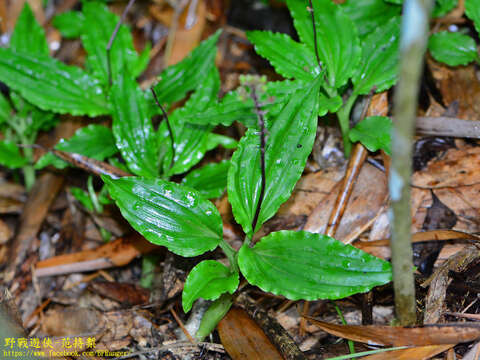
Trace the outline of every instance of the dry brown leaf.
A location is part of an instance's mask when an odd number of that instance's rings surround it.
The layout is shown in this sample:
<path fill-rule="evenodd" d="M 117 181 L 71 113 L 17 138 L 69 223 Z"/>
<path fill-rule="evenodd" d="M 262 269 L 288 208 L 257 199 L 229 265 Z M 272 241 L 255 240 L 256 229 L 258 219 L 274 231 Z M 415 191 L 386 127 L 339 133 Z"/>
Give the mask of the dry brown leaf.
<path fill-rule="evenodd" d="M 236 308 L 232 308 L 220 322 L 217 327 L 222 343 L 229 355 L 235 360 L 248 360 L 253 359 L 274 360 L 279 360 L 283 359 L 279 352 L 270 341 L 263 331 L 248 315 L 243 309 Z"/>
<path fill-rule="evenodd" d="M 369 164 L 365 164 L 362 169 L 356 183 L 351 197 L 336 233 L 336 239 L 347 243 L 353 240 L 373 221 L 384 206 L 388 195 L 387 183 L 386 178 L 384 173 Z M 329 195 L 322 199 L 309 217 L 304 229 L 316 233 L 324 233 L 333 205 L 337 197 L 338 188 L 331 190 Z"/>
<path fill-rule="evenodd" d="M 150 292 L 146 289 L 134 284 L 105 281 L 97 281 L 89 284 L 88 288 L 89 290 L 102 296 L 119 302 L 123 306 L 130 306 L 144 304 L 149 301 Z"/>
<path fill-rule="evenodd" d="M 420 171 L 415 172 L 412 177 L 412 184 L 417 187 L 426 188 L 454 187 L 472 185 L 480 183 L 480 173 L 478 169 L 480 166 L 480 147 L 465 147 L 467 148 L 457 149 L 453 148 L 448 150 L 441 160 L 431 160 L 426 167 Z"/>
<path fill-rule="evenodd" d="M 413 360 L 411 359 L 420 360 L 424 360 L 429 359 L 434 356 L 443 352 L 455 346 L 455 344 L 447 344 L 445 345 L 438 345 L 424 346 L 405 349 L 395 350 L 363 357 L 361 358 L 364 360 Z"/>
<path fill-rule="evenodd" d="M 206 23 L 206 8 L 205 1 L 198 1 L 196 10 L 189 14 L 191 10 L 190 8 L 195 3 L 192 1 L 186 8 L 180 19 L 178 27 L 175 34 L 175 38 L 170 56 L 169 56 L 167 65 L 172 65 L 177 63 L 189 54 L 199 43 Z M 195 20 L 193 26 L 187 28 L 189 19 Z M 192 13 L 193 17 L 190 16 Z"/>
<path fill-rule="evenodd" d="M 421 286 L 425 287 L 429 285 L 428 293 L 425 300 L 424 321 L 425 324 L 432 324 L 438 322 L 444 313 L 445 311 L 445 299 L 448 286 L 452 280 L 449 274 L 450 271 L 461 272 L 465 270 L 468 266 L 471 263 L 480 257 L 480 252 L 477 247 L 470 245 L 451 257 L 428 278 Z"/>
<path fill-rule="evenodd" d="M 306 316 L 306 318 L 314 324 L 330 334 L 340 337 L 364 343 L 388 346 L 416 346 L 439 345 L 455 344 L 465 342 L 473 341 L 480 338 L 480 324 L 474 323 L 459 323 L 440 325 L 433 325 L 421 327 L 401 327 L 391 326 L 369 325 L 364 326 L 360 325 L 341 325 L 328 323 Z"/>
<path fill-rule="evenodd" d="M 431 241 L 467 240 L 471 240 L 480 241 L 480 237 L 476 235 L 456 230 L 445 230 L 440 229 L 436 230 L 424 231 L 412 234 L 412 243 Z M 365 241 L 357 241 L 352 245 L 375 256 L 385 259 L 390 258 L 391 254 L 389 246 L 389 239 L 381 239 L 383 240 Z"/>
<path fill-rule="evenodd" d="M 5 222 L 0 219 L 0 245 L 7 243 L 13 235 L 13 231 L 10 228 Z"/>
<path fill-rule="evenodd" d="M 137 233 L 130 235 L 132 236 L 119 238 L 96 249 L 83 251 L 75 253 L 57 256 L 37 263 L 35 273 L 37 277 L 63 274 L 84 271 L 89 271 L 125 265 L 141 254 L 145 254 L 159 247 L 149 242 Z"/>
<path fill-rule="evenodd" d="M 480 112 L 480 103 L 478 99 L 480 96 L 480 82 L 471 80 L 477 78 L 475 65 L 461 66 L 453 68 L 443 64 L 437 63 L 428 57 L 427 61 L 432 73 L 434 80 L 442 95 L 444 102 L 447 106 L 454 101 L 458 101 L 459 109 L 457 117 L 466 120 L 478 120 L 478 115 Z"/>

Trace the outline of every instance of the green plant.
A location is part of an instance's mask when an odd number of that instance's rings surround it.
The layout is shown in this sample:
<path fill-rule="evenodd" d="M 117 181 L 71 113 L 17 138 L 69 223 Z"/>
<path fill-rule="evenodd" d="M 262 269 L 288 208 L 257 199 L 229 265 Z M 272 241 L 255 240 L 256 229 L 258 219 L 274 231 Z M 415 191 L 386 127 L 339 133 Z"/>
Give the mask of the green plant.
<path fill-rule="evenodd" d="M 464 33 L 468 29 L 462 29 L 457 32 L 442 31 L 432 34 L 429 39 L 428 48 L 431 54 L 435 60 L 442 62 L 450 66 L 466 65 L 474 61 L 480 64 L 480 56 L 474 39 Z M 465 0 L 465 12 L 468 18 L 473 21 L 476 30 L 480 35 L 480 1 L 476 0 Z"/>
<path fill-rule="evenodd" d="M 216 99 L 220 84 L 219 74 L 214 64 L 218 32 L 196 48 L 191 55 L 178 64 L 167 68 L 160 74 L 158 83 L 155 87 L 156 100 L 150 91 L 144 92 L 139 88 L 134 79 L 146 66 L 148 58 L 148 46 L 142 55 L 136 56 L 130 33 L 125 25 L 121 26 L 110 52 L 111 66 L 108 66 L 107 46 L 118 19 L 105 5 L 94 2 L 84 2 L 81 12 L 70 12 L 59 15 L 53 21 L 65 37 L 80 37 L 88 54 L 86 64 L 87 69 L 98 81 L 105 92 L 109 94 L 106 99 L 113 119 L 112 129 L 99 125 L 91 125 L 78 131 L 71 139 L 63 140 L 56 146 L 57 150 L 79 154 L 98 160 L 110 159 L 119 152 L 124 160 L 128 171 L 139 176 L 168 178 L 188 171 L 202 159 L 205 153 L 219 145 L 233 149 L 237 143 L 232 139 L 212 132 L 213 126 L 192 125 L 183 121 L 183 117 L 200 110 Z M 225 190 L 227 163 L 209 165 L 208 170 L 197 169 L 186 181 L 196 181 L 197 187 L 206 186 L 213 195 L 217 196 Z M 182 99 L 195 88 L 199 88 L 190 97 L 183 107 L 177 108 L 155 130 L 151 121 L 152 116 L 163 112 L 162 104 L 168 106 Z M 52 164 L 60 168 L 68 165 L 51 153 L 46 155 L 37 162 L 36 167 L 40 168 Z M 109 84 L 109 67 L 111 71 L 112 85 Z M 212 177 L 225 180 L 212 182 Z M 125 62 L 127 71 L 121 71 Z M 217 184 L 217 188 L 212 188 L 213 183 Z M 160 107 L 155 103 L 157 99 Z"/>
<path fill-rule="evenodd" d="M 53 113 L 42 110 L 30 103 L 17 92 L 11 91 L 8 97 L 0 93 L 0 131 L 4 137 L 0 142 L 0 164 L 12 169 L 22 168 L 26 187 L 28 191 L 33 185 L 35 179 L 33 151 L 31 147 L 35 142 L 39 131 L 47 130 L 56 125 L 57 119 Z M 48 48 L 43 28 L 36 22 L 28 3 L 26 3 L 19 17 L 10 41 L 10 52 L 28 53 L 34 56 L 48 56 Z"/>
<path fill-rule="evenodd" d="M 222 294 L 234 292 L 238 285 L 240 272 L 252 284 L 264 290 L 285 296 L 290 299 L 334 299 L 369 290 L 374 286 L 389 282 L 391 275 L 390 264 L 327 236 L 301 231 L 281 231 L 272 233 L 253 245 L 251 240 L 263 223 L 274 215 L 282 203 L 288 199 L 295 184 L 301 175 L 314 141 L 319 103 L 318 93 L 324 80 L 322 76 L 317 76 L 312 82 L 307 83 L 285 98 L 283 106 L 275 115 L 264 112 L 258 100 L 269 87 L 255 77 L 244 78 L 243 92 L 255 103 L 258 127 L 250 129 L 242 139 L 232 158 L 228 174 L 228 196 L 236 220 L 242 227 L 246 235 L 243 246 L 236 252 L 223 238 L 222 221 L 215 206 L 194 189 L 161 179 L 149 179 L 138 177 L 127 177 L 116 179 L 102 176 L 112 197 L 129 223 L 148 240 L 182 256 L 197 256 L 220 246 L 230 262 L 228 267 L 217 261 L 205 260 L 194 267 L 187 279 L 182 297 L 182 303 L 185 311 L 189 311 L 194 301 L 199 298 L 217 300 L 204 318 L 206 325 L 196 334 L 199 339 L 209 333 L 231 304 L 228 296 Z"/>
<path fill-rule="evenodd" d="M 351 144 L 349 136 L 351 111 L 358 97 L 370 93 L 373 89 L 377 92 L 386 90 L 395 83 L 398 63 L 399 11 L 398 6 L 378 1 L 361 2 L 349 1 L 341 6 L 333 3 L 329 0 L 310 2 L 310 9 L 304 0 L 288 0 L 287 5 L 293 18 L 295 27 L 302 42 L 298 43 L 285 34 L 257 31 L 248 32 L 247 37 L 255 46 L 255 50 L 262 56 L 268 59 L 277 72 L 285 77 L 305 81 L 311 81 L 320 75 L 324 80 L 320 88 L 319 95 L 321 104 L 318 115 L 323 116 L 328 111 L 336 113 L 343 135 L 345 154 L 349 155 Z M 377 17 L 372 17 L 371 12 L 382 13 Z M 366 17 L 370 16 L 370 24 L 366 25 Z M 287 48 L 293 51 L 285 52 Z"/>
<path fill-rule="evenodd" d="M 146 66 L 149 48 L 140 55 L 135 52 L 128 28 L 122 25 L 112 46 L 109 61 L 106 48 L 118 18 L 97 2 L 84 2 L 82 11 L 63 14 L 54 21 L 65 36 L 80 37 L 87 53 L 86 70 L 64 64 L 46 55 L 36 55 L 10 49 L 0 49 L 0 79 L 31 103 L 46 111 L 92 116 L 112 115 L 112 130 L 97 124 L 78 130 L 73 137 L 58 144 L 57 149 L 103 160 L 120 153 L 128 170 L 136 176 L 115 179 L 102 175 L 110 195 L 132 227 L 153 243 L 164 246 L 178 255 L 192 257 L 220 247 L 228 259 L 228 267 L 217 261 L 205 260 L 194 267 L 187 279 L 182 297 L 183 310 L 188 311 L 197 298 L 215 300 L 205 317 L 196 338 L 201 338 L 209 333 L 231 304 L 231 294 L 237 289 L 240 273 L 253 285 L 294 300 L 335 299 L 366 291 L 391 280 L 391 264 L 327 236 L 303 231 L 282 231 L 271 233 L 253 244 L 253 238 L 263 224 L 272 217 L 289 197 L 302 172 L 313 145 L 319 116 L 336 111 L 343 133 L 346 153 L 352 138 L 368 143 L 369 126 L 386 119 L 367 118 L 350 131 L 350 112 L 357 98 L 373 91 L 387 90 L 395 82 L 398 57 L 398 6 L 376 1 L 373 5 L 389 9 L 375 24 L 357 29 L 356 20 L 348 15 L 365 10 L 354 1 L 338 7 L 329 0 L 319 0 L 310 14 L 302 0 L 287 0 L 296 28 L 302 42 L 298 43 L 284 35 L 251 31 L 248 36 L 260 54 L 268 58 L 277 71 L 289 80 L 268 83 L 256 77 L 244 77 L 240 87 L 218 100 L 219 75 L 214 63 L 218 33 L 201 43 L 185 60 L 164 70 L 152 92 L 141 90 L 134 79 Z M 237 146 L 234 140 L 211 132 L 217 124 L 229 125 L 234 121 L 241 121 L 248 128 L 229 164 L 224 162 L 196 170 L 185 177 L 182 185 L 169 181 L 173 175 L 184 174 L 200 161 L 206 152 L 220 144 L 229 147 Z M 205 196 L 217 196 L 225 184 L 235 218 L 246 234 L 243 246 L 237 251 L 224 240 L 222 223 L 218 210 Z M 388 122 L 370 144 L 371 149 L 382 148 L 388 151 L 388 141 L 381 137 L 388 127 Z M 184 106 L 167 113 L 172 104 L 190 94 Z M 48 155 L 38 163 L 39 168 L 54 161 L 60 166 L 65 166 Z M 150 119 L 155 115 L 162 115 L 164 120 L 156 130 Z M 68 20 L 74 18 L 77 22 L 72 26 Z M 296 51 L 284 52 L 285 46 Z M 98 147 L 100 137 L 105 145 Z M 216 187 L 211 179 L 219 180 Z"/>

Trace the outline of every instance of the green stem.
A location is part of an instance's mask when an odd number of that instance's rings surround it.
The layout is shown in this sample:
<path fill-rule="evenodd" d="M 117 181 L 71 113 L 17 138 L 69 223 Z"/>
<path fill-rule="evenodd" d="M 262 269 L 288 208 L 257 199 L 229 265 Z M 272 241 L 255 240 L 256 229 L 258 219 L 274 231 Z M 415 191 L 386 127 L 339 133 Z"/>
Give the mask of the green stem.
<path fill-rule="evenodd" d="M 357 94 L 351 94 L 346 102 L 340 109 L 337 113 L 337 115 L 341 129 L 344 147 L 344 153 L 346 158 L 348 158 L 350 154 L 352 144 L 351 143 L 348 136 L 349 130 L 350 114 L 353 106 L 357 98 Z"/>
<path fill-rule="evenodd" d="M 33 144 L 34 140 L 27 137 L 22 134 L 18 134 L 22 145 L 24 145 L 23 150 L 23 154 L 28 160 L 29 164 L 22 167 L 22 170 L 24 175 L 24 179 L 26 190 L 29 191 L 33 186 L 35 182 L 35 170 L 33 164 L 34 159 L 33 148 L 29 147 Z"/>
<path fill-rule="evenodd" d="M 332 301 L 337 313 L 338 314 L 343 325 L 347 325 L 347 323 L 343 315 L 343 314 L 337 304 L 333 301 Z M 349 350 L 351 354 L 355 354 L 354 344 L 352 340 L 347 340 L 348 344 Z"/>
<path fill-rule="evenodd" d="M 227 257 L 229 261 L 231 270 L 238 273 L 239 271 L 238 265 L 236 257 L 238 252 L 234 249 L 222 238 L 222 240 L 219 245 Z"/>
<path fill-rule="evenodd" d="M 223 317 L 226 315 L 233 303 L 232 294 L 226 293 L 221 295 L 218 299 L 213 302 L 205 313 L 200 324 L 200 327 L 195 335 L 195 339 L 200 342 L 212 332 Z"/>
<path fill-rule="evenodd" d="M 396 314 L 401 326 L 412 325 L 416 323 L 415 291 L 413 269 L 411 237 L 410 182 L 412 170 L 413 137 L 415 130 L 415 121 L 418 102 L 418 95 L 428 36 L 429 15 L 433 0 L 406 0 L 404 4 L 400 50 L 400 64 L 399 81 L 394 96 L 394 125 L 392 131 L 392 155 L 389 182 L 389 187 L 391 203 L 390 220 L 392 232 L 391 242 L 393 279 L 394 286 Z"/>
<path fill-rule="evenodd" d="M 103 206 L 99 203 L 97 195 L 93 187 L 93 177 L 89 176 L 87 180 L 87 188 L 91 202 L 92 202 L 94 209 L 97 214 L 101 214 L 103 211 Z"/>

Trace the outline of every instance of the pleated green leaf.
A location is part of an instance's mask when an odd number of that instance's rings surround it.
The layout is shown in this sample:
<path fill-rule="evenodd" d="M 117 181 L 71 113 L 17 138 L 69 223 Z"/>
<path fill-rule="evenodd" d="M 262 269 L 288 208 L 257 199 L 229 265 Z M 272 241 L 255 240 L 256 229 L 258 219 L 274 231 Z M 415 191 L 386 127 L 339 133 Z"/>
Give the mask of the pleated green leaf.
<path fill-rule="evenodd" d="M 263 238 L 252 248 L 245 244 L 239 251 L 238 262 L 241 272 L 249 282 L 265 291 L 284 296 L 291 300 L 298 300 L 337 299 L 360 293 L 366 292 L 376 286 L 385 284 L 391 281 L 391 264 L 362 251 L 350 245 L 346 245 L 328 236 L 301 231 L 278 231 Z"/>
<path fill-rule="evenodd" d="M 182 99 L 190 91 L 195 89 L 200 86 L 207 75 L 215 59 L 217 49 L 216 44 L 221 31 L 217 31 L 216 33 L 200 43 L 187 57 L 177 64 L 167 67 L 159 76 L 159 82 L 154 88 L 160 102 L 170 104 Z"/>
<path fill-rule="evenodd" d="M 288 199 L 293 188 L 303 172 L 306 161 L 312 149 L 316 132 L 317 122 L 319 90 L 322 80 L 320 76 L 304 89 L 300 89 L 291 95 L 289 100 L 276 117 L 271 120 L 272 125 L 268 132 L 265 154 L 266 178 L 265 196 L 263 200 L 256 228 L 252 230 L 252 223 L 258 201 L 260 197 L 261 182 L 260 159 L 260 141 L 258 132 L 253 129 L 249 130 L 240 142 L 237 149 L 232 158 L 228 176 L 228 195 L 236 221 L 241 224 L 246 234 L 251 237 L 256 230 L 266 221 L 274 215 L 282 203 Z"/>
<path fill-rule="evenodd" d="M 191 123 L 201 125 L 220 125 L 229 126 L 235 121 L 242 123 L 248 128 L 257 128 L 258 124 L 257 116 L 254 111 L 254 104 L 252 99 L 248 96 L 240 95 L 239 89 L 228 93 L 218 102 L 211 103 L 209 107 L 200 112 L 194 112 L 184 115 L 184 120 Z M 283 80 L 285 81 L 268 82 L 266 85 L 266 92 L 259 95 L 259 99 L 262 104 L 262 109 L 268 113 L 270 117 L 275 117 L 281 110 L 292 94 L 300 89 L 304 89 L 312 81 L 294 80 Z M 332 103 L 320 94 L 320 100 L 324 102 L 323 111 L 320 116 L 324 115 Z"/>
<path fill-rule="evenodd" d="M 120 75 L 114 83 L 111 90 L 111 101 L 113 110 L 112 115 L 113 119 L 112 128 L 116 143 L 117 148 L 119 149 L 129 168 L 134 174 L 147 177 L 156 177 L 159 173 L 158 144 L 157 137 L 155 133 L 148 113 L 147 104 L 143 93 L 133 78 Z"/>
<path fill-rule="evenodd" d="M 207 300 L 217 300 L 222 294 L 227 292 L 231 294 L 237 289 L 239 282 L 239 274 L 231 271 L 225 265 L 213 260 L 204 260 L 195 266 L 191 271 L 186 279 L 184 288 L 182 294 L 182 306 L 185 313 L 189 311 L 196 300 L 200 298 Z"/>
<path fill-rule="evenodd" d="M 28 2 L 25 2 L 23 9 L 18 18 L 10 40 L 10 49 L 14 51 L 42 55 L 48 55 L 49 51 L 44 29 L 40 26 L 36 20 Z"/>
<path fill-rule="evenodd" d="M 274 33 L 266 31 L 250 31 L 246 33 L 248 38 L 254 45 L 257 53 L 268 60 L 275 69 L 277 73 L 287 78 L 292 78 L 310 81 L 319 74 L 320 70 L 315 57 L 315 53 L 304 44 L 298 43 L 285 34 L 279 33 Z"/>
<path fill-rule="evenodd" d="M 111 129 L 101 125 L 91 124 L 76 131 L 74 135 L 68 139 L 61 139 L 54 149 L 72 153 L 76 153 L 91 158 L 102 161 L 118 152 Z M 49 152 L 42 156 L 37 162 L 35 166 L 37 170 L 49 165 L 53 165 L 57 168 L 62 169 L 70 165 Z"/>
<path fill-rule="evenodd" d="M 2 140 L 4 141 L 0 141 L 0 164 L 9 168 L 14 169 L 22 167 L 28 164 L 28 159 L 21 155 L 18 147 L 15 143 L 8 141 Z"/>
<path fill-rule="evenodd" d="M 391 135 L 390 135 L 392 123 L 390 118 L 382 116 L 370 116 L 359 122 L 354 128 L 349 131 L 349 137 L 352 142 L 360 141 L 368 150 L 374 152 L 380 149 L 384 150 L 389 156 L 391 153 Z"/>
<path fill-rule="evenodd" d="M 435 60 L 442 62 L 450 66 L 466 65 L 478 58 L 478 55 L 475 40 L 468 36 L 460 33 L 454 33 L 446 31 L 433 34 L 429 39 L 428 48 L 431 54 Z"/>
<path fill-rule="evenodd" d="M 49 57 L 36 54 L 15 52 L 9 49 L 0 48 L 0 81 L 4 82 L 12 89 L 17 91 L 27 100 L 43 110 L 49 110 L 60 113 L 68 113 L 74 115 L 84 115 L 95 116 L 108 114 L 109 110 L 106 99 L 97 79 L 93 78 L 78 67 L 68 66 L 57 60 Z"/>
<path fill-rule="evenodd" d="M 362 45 L 362 57 L 358 70 L 352 79 L 354 86 L 354 93 L 359 95 L 368 94 L 375 85 L 376 92 L 380 92 L 388 89 L 396 82 L 398 69 L 399 57 L 400 17 L 394 17 L 386 24 L 380 27 L 367 36 Z"/>
<path fill-rule="evenodd" d="M 475 28 L 480 35 L 480 0 L 465 0 L 465 12 L 466 14 L 474 23 Z"/>
<path fill-rule="evenodd" d="M 357 28 L 360 37 L 362 40 L 365 36 L 388 23 L 392 18 L 400 16 L 401 10 L 401 6 L 391 4 L 382 0 L 364 0 L 360 1 L 356 0 L 349 0 L 341 5 L 344 11 L 355 24 Z"/>
<path fill-rule="evenodd" d="M 220 77 L 217 69 L 212 63 L 207 76 L 200 87 L 194 92 L 185 105 L 185 106 L 174 111 L 169 117 L 170 124 L 174 133 L 175 145 L 175 155 L 173 167 L 166 171 L 167 176 L 184 173 L 199 162 L 210 148 L 207 146 L 211 144 L 209 140 L 209 135 L 214 126 L 207 125 L 199 125 L 188 123 L 185 119 L 190 114 L 194 114 L 208 108 L 210 104 L 216 101 L 220 87 Z M 164 165 L 170 165 L 171 156 L 166 156 L 164 161 L 169 163 Z M 170 138 L 164 138 L 167 143 L 170 144 Z M 170 152 L 172 147 L 166 147 Z"/>
<path fill-rule="evenodd" d="M 212 199 L 220 197 L 225 191 L 227 184 L 227 177 L 230 161 L 224 160 L 218 163 L 210 163 L 198 169 L 192 171 L 183 179 L 182 183 L 197 190 L 206 198 Z"/>
<path fill-rule="evenodd" d="M 63 37 L 70 39 L 80 37 L 83 31 L 85 24 L 85 17 L 83 13 L 76 11 L 69 11 L 56 15 L 53 19 L 53 25 L 59 30 Z"/>
<path fill-rule="evenodd" d="M 82 9 L 85 19 L 81 37 L 82 43 L 88 55 L 86 61 L 86 65 L 93 73 L 104 85 L 108 84 L 108 77 L 107 46 L 111 36 L 119 19 L 119 17 L 108 10 L 106 4 L 93 1 L 83 2 Z M 110 50 L 111 70 L 112 81 L 117 79 L 119 75 L 125 73 L 134 78 L 138 76 L 144 69 L 147 65 L 144 59 L 140 58 L 133 45 L 133 41 L 132 36 L 127 26 L 121 25 Z"/>
<path fill-rule="evenodd" d="M 5 96 L 0 92 L 0 124 L 1 124 L 8 121 L 12 115 L 13 110 L 10 104 Z"/>
<path fill-rule="evenodd" d="M 206 199 L 193 189 L 160 179 L 149 179 L 134 177 L 126 177 L 114 180 L 106 176 L 101 176 L 108 187 L 110 195 L 119 208 L 122 214 L 132 227 L 145 237 L 149 241 L 155 244 L 164 246 L 176 254 L 187 257 L 197 256 L 207 251 L 215 249 L 221 240 L 223 233 L 222 221 L 219 213 L 213 203 Z"/>
<path fill-rule="evenodd" d="M 458 0 L 436 0 L 434 8 L 432 14 L 433 17 L 440 17 L 445 15 L 456 7 L 458 3 Z"/>
<path fill-rule="evenodd" d="M 344 85 L 355 72 L 361 56 L 361 52 L 357 30 L 355 25 L 343 11 L 341 7 L 335 4 L 330 0 L 319 0 L 313 2 L 316 29 L 318 52 L 322 65 L 326 70 L 329 85 L 338 88 Z M 313 52 L 315 48 L 311 16 L 307 9 L 307 3 L 303 0 L 287 0 L 287 4 L 293 18 L 295 27 L 302 42 L 308 46 Z"/>

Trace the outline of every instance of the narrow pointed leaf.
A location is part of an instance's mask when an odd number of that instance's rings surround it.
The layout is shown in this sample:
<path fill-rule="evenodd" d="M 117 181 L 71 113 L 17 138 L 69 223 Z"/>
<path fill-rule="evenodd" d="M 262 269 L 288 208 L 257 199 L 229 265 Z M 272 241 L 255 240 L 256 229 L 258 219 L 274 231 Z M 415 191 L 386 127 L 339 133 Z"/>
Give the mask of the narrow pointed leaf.
<path fill-rule="evenodd" d="M 84 190 L 80 188 L 76 187 L 70 187 L 70 192 L 76 200 L 84 206 L 89 212 L 94 213 L 95 209 L 92 201 L 91 198 L 88 193 Z"/>
<path fill-rule="evenodd" d="M 222 221 L 219 213 L 215 206 L 193 189 L 160 179 L 146 179 L 134 177 L 126 177 L 116 180 L 103 176 L 105 182 L 112 198 L 116 203 L 122 214 L 132 227 L 145 237 L 149 241 L 155 244 L 165 246 L 174 253 L 186 257 L 197 256 L 207 251 L 215 249 L 222 239 L 223 233 Z"/>
<path fill-rule="evenodd" d="M 466 65 L 478 58 L 477 50 L 475 41 L 469 36 L 459 33 L 453 33 L 445 31 L 433 34 L 429 39 L 428 48 L 434 59 L 450 66 Z"/>
<path fill-rule="evenodd" d="M 148 118 L 147 104 L 142 92 L 133 78 L 126 76 L 119 76 L 115 82 L 111 90 L 111 99 L 113 110 L 112 114 L 113 118 L 112 128 L 117 147 L 120 151 L 130 170 L 137 175 L 148 177 L 157 177 L 159 172 L 158 145 L 156 135 L 149 117 Z"/>
<path fill-rule="evenodd" d="M 207 145 L 208 150 L 211 150 L 215 148 L 220 145 L 227 149 L 234 149 L 237 147 L 238 143 L 236 140 L 230 137 L 214 133 L 210 133 L 208 136 Z"/>
<path fill-rule="evenodd" d="M 346 245 L 328 236 L 301 231 L 278 231 L 270 234 L 262 239 L 252 248 L 245 245 L 239 250 L 238 262 L 241 272 L 249 282 L 265 291 L 284 296 L 292 300 L 299 300 L 336 299 L 367 291 L 376 286 L 385 284 L 391 281 L 391 264 L 357 249 L 350 245 Z"/>
<path fill-rule="evenodd" d="M 368 94 L 375 85 L 377 93 L 388 89 L 394 84 L 397 78 L 397 71 L 399 59 L 399 49 L 400 21 L 399 16 L 391 19 L 388 23 L 376 30 L 367 36 L 362 45 L 362 57 L 358 70 L 352 79 L 354 86 L 354 93 L 359 95 Z"/>
<path fill-rule="evenodd" d="M 86 73 L 78 67 L 68 66 L 53 58 L 26 53 L 13 52 L 9 49 L 0 49 L 0 81 L 4 82 L 12 89 L 17 91 L 26 99 L 43 110 L 49 110 L 60 113 L 68 113 L 74 115 L 84 115 L 95 116 L 109 114 L 109 109 L 103 91 L 97 80 Z"/>
<path fill-rule="evenodd" d="M 259 135 L 251 128 L 240 142 L 237 150 L 233 155 L 228 175 L 228 195 L 236 221 L 241 224 L 246 234 L 250 236 L 266 221 L 274 215 L 282 203 L 288 199 L 293 188 L 303 172 L 306 161 L 311 151 L 316 132 L 318 107 L 318 93 L 322 79 L 319 77 L 307 87 L 291 95 L 289 100 L 275 119 L 272 120 L 273 125 L 268 129 L 268 133 L 265 156 L 266 172 L 266 180 L 265 195 L 260 211 L 256 229 L 252 230 L 252 223 L 256 207 L 259 200 L 261 184 Z"/>
<path fill-rule="evenodd" d="M 0 165 L 2 165 L 12 169 L 20 168 L 28 164 L 28 159 L 27 159 L 21 155 L 18 147 L 15 143 L 3 140 L 5 141 L 0 141 Z"/>
<path fill-rule="evenodd" d="M 187 114 L 184 118 L 185 121 L 193 124 L 204 125 L 210 125 L 215 126 L 220 124 L 226 126 L 230 126 L 235 121 L 245 124 L 248 127 L 254 127 L 256 123 L 256 116 L 253 111 L 253 101 L 250 99 L 241 99 L 237 91 L 233 91 L 228 93 L 218 102 L 211 104 L 205 111 L 192 114 Z"/>
<path fill-rule="evenodd" d="M 391 137 L 390 135 L 392 123 L 390 118 L 382 116 L 369 116 L 360 122 L 353 128 L 349 132 L 350 141 L 355 142 L 360 141 L 369 151 L 374 152 L 380 149 L 384 150 L 389 156 L 391 153 Z"/>
<path fill-rule="evenodd" d="M 193 90 L 199 86 L 208 73 L 210 68 L 214 62 L 217 50 L 216 43 L 221 31 L 217 31 L 216 33 L 200 43 L 186 58 L 177 64 L 167 67 L 159 76 L 159 82 L 154 88 L 160 102 L 170 104 L 183 98 L 189 91 Z"/>
<path fill-rule="evenodd" d="M 8 120 L 9 120 L 12 115 L 12 108 L 6 97 L 0 92 L 0 125 Z"/>
<path fill-rule="evenodd" d="M 389 22 L 392 18 L 400 16 L 401 11 L 401 7 L 397 5 L 391 4 L 383 0 L 364 0 L 360 1 L 356 0 L 349 0 L 341 5 L 344 11 L 354 23 L 356 25 L 360 38 L 363 38 L 370 33 Z"/>
<path fill-rule="evenodd" d="M 28 2 L 25 2 L 24 6 L 17 20 L 10 42 L 10 49 L 17 52 L 21 52 L 33 54 L 48 55 L 49 51 L 44 29 L 39 24 L 36 20 Z"/>
<path fill-rule="evenodd" d="M 91 124 L 76 131 L 76 132 L 70 139 L 61 139 L 59 143 L 55 146 L 55 149 L 66 152 L 80 154 L 86 157 L 101 161 L 117 153 L 118 152 L 112 132 L 109 128 L 101 125 Z M 57 168 L 63 169 L 69 165 L 50 152 L 40 158 L 37 162 L 35 166 L 36 169 L 40 169 L 48 165 L 53 165 Z"/>
<path fill-rule="evenodd" d="M 458 0 L 436 0 L 435 2 L 435 6 L 433 10 L 432 15 L 434 17 L 440 17 L 445 15 L 456 7 L 458 3 Z"/>
<path fill-rule="evenodd" d="M 359 43 L 359 39 L 355 25 L 346 14 L 344 14 L 341 7 L 335 4 L 330 0 L 319 0 L 313 2 L 319 56 L 323 66 L 327 72 L 328 84 L 337 88 L 343 86 L 354 73 L 360 59 L 361 51 Z M 294 24 L 301 40 L 314 52 L 314 41 L 313 30 L 311 16 L 307 9 L 306 2 L 302 0 L 287 0 L 287 4 L 294 20 Z"/>
<path fill-rule="evenodd" d="M 468 17 L 474 22 L 474 25 L 476 30 L 480 35 L 480 0 L 465 0 L 465 12 Z"/>
<path fill-rule="evenodd" d="M 212 62 L 208 76 L 204 80 L 202 86 L 192 94 L 185 106 L 174 111 L 168 118 L 174 134 L 175 144 L 175 155 L 173 167 L 167 171 L 167 176 L 183 173 L 187 171 L 201 160 L 207 151 L 211 150 L 206 146 L 212 143 L 209 142 L 209 135 L 214 126 L 207 125 L 197 125 L 186 122 L 185 119 L 189 114 L 201 112 L 217 99 L 218 92 L 220 88 L 220 77 L 217 69 Z M 171 156 L 166 156 L 165 160 L 170 162 Z"/>
<path fill-rule="evenodd" d="M 60 32 L 63 37 L 70 39 L 80 37 L 83 31 L 85 24 L 85 17 L 83 13 L 78 11 L 69 11 L 56 15 L 53 19 L 53 24 Z"/>
<path fill-rule="evenodd" d="M 237 289 L 239 282 L 239 274 L 231 271 L 225 266 L 217 261 L 209 260 L 204 260 L 194 267 L 189 274 L 186 280 L 182 295 L 182 306 L 185 313 L 189 311 L 196 300 L 200 298 L 207 300 L 217 300 L 222 294 L 227 292 L 231 294 Z"/>
<path fill-rule="evenodd" d="M 225 126 L 229 126 L 235 121 L 242 123 L 248 128 L 258 128 L 258 123 L 257 116 L 254 111 L 254 106 L 253 101 L 250 97 L 244 98 L 237 89 L 236 91 L 228 92 L 219 102 L 212 103 L 208 108 L 203 111 L 190 114 L 185 114 L 184 119 L 188 122 L 200 125 L 210 125 L 214 126 L 220 124 Z M 298 80 L 283 80 L 285 81 L 269 82 L 266 86 L 266 93 L 259 95 L 261 103 L 264 104 L 265 111 L 272 116 L 277 115 L 288 100 L 291 94 L 298 90 L 306 87 L 309 82 Z"/>
<path fill-rule="evenodd" d="M 247 33 L 247 37 L 254 45 L 257 53 L 268 60 L 279 74 L 287 78 L 294 78 L 309 81 L 319 74 L 318 64 L 317 64 L 314 52 L 305 45 L 295 41 L 285 34 L 279 33 L 274 33 L 266 31 L 251 31 Z"/>
<path fill-rule="evenodd" d="M 230 161 L 224 160 L 218 163 L 211 163 L 192 171 L 183 179 L 182 183 L 197 190 L 206 198 L 212 199 L 220 197 L 225 191 L 227 184 L 227 177 Z"/>

